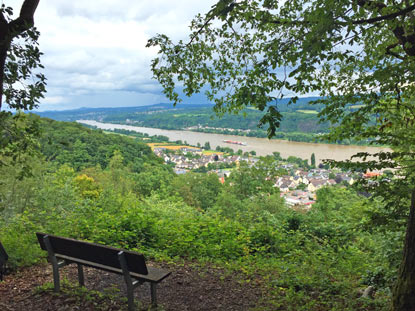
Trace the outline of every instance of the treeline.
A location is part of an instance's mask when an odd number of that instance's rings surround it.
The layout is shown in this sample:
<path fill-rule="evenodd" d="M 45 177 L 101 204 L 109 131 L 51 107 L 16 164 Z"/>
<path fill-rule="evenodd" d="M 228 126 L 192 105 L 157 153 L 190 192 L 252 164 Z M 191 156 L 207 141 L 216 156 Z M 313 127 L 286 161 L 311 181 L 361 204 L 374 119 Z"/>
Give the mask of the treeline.
<path fill-rule="evenodd" d="M 210 107 L 206 108 L 192 108 L 177 110 L 169 110 L 137 113 L 131 114 L 127 112 L 113 113 L 109 114 L 103 118 L 103 122 L 122 123 L 131 123 L 141 126 L 173 130 L 174 129 L 183 129 L 189 127 L 200 125 L 204 127 L 226 128 L 242 130 L 258 130 L 257 126 L 263 114 L 262 112 L 256 110 L 246 109 L 237 115 L 225 115 L 220 118 L 214 115 Z M 296 111 L 283 113 L 283 118 L 279 132 L 296 132 L 315 133 L 328 132 L 329 123 L 319 123 L 314 110 L 309 113 L 305 113 Z"/>
<path fill-rule="evenodd" d="M 145 133 L 139 133 L 139 132 L 122 129 L 113 129 L 112 132 L 125 135 L 132 136 L 138 138 L 147 142 L 157 143 L 162 142 L 169 142 L 169 138 L 167 136 L 161 135 L 154 135 L 150 136 L 149 134 Z"/>

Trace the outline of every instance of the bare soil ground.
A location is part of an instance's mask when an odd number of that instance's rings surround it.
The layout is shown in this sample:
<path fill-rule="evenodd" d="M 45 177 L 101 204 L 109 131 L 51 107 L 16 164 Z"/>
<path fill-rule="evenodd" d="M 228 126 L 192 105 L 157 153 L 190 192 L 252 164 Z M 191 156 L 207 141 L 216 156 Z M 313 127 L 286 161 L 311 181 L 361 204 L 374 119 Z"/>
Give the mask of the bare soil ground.
<path fill-rule="evenodd" d="M 126 310 L 125 285 L 122 276 L 90 268 L 85 268 L 85 282 L 87 290 L 77 288 L 77 272 L 75 264 L 61 269 L 61 279 L 67 279 L 60 294 L 55 294 L 50 283 L 53 282 L 51 265 L 42 264 L 27 268 L 6 276 L 4 281 L 0 283 L 0 311 L 35 311 L 116 310 Z M 243 275 L 238 273 L 227 273 L 220 269 L 210 267 L 196 268 L 191 264 L 177 265 L 171 265 L 163 264 L 163 268 L 173 272 L 172 274 L 158 285 L 158 310 L 181 310 L 185 311 L 196 310 L 273 310 L 270 306 L 265 303 L 266 289 L 259 279 L 247 281 Z M 138 303 L 139 310 L 150 310 L 150 291 L 148 283 L 135 290 L 135 299 Z"/>

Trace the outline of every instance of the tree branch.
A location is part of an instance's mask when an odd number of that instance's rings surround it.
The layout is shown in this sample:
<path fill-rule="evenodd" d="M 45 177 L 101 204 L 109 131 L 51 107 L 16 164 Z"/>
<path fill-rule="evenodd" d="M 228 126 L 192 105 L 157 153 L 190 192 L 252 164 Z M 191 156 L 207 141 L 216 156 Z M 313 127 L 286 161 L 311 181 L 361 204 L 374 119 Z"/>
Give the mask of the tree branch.
<path fill-rule="evenodd" d="M 389 55 L 393 56 L 399 59 L 404 60 L 405 58 L 397 53 L 391 50 L 394 48 L 399 45 L 399 43 L 395 43 L 390 45 L 386 48 L 386 54 Z"/>
<path fill-rule="evenodd" d="M 399 16 L 405 15 L 411 12 L 415 11 L 415 5 L 413 5 L 401 10 L 400 10 L 396 12 L 368 19 L 356 20 L 350 22 L 355 25 L 368 24 L 373 24 L 377 22 L 388 20 L 390 20 Z M 291 25 L 295 26 L 300 25 L 307 25 L 311 24 L 309 21 L 305 20 L 299 20 L 295 21 L 291 20 L 275 20 L 271 21 L 271 23 L 279 25 Z M 347 22 L 335 22 L 336 24 L 341 25 L 347 25 Z"/>
<path fill-rule="evenodd" d="M 386 6 L 387 5 L 382 2 L 378 2 L 370 0 L 357 0 L 357 4 L 362 7 L 364 6 L 373 7 L 378 9 L 382 9 L 386 7 Z"/>
<path fill-rule="evenodd" d="M 220 11 L 218 12 L 214 12 L 218 9 L 216 8 L 219 3 L 214 7 L 207 13 L 206 17 L 208 17 L 205 22 L 191 38 L 190 42 L 187 43 L 186 46 L 192 45 L 191 44 L 195 38 L 199 36 L 205 28 L 213 19 L 217 17 L 226 15 L 227 14 L 233 10 L 235 6 L 235 2 L 231 2 L 230 5 L 224 8 Z M 210 16 L 210 17 L 207 16 L 211 15 Z"/>
<path fill-rule="evenodd" d="M 405 15 L 415 10 L 415 5 L 412 5 L 402 10 L 392 13 L 385 15 L 380 16 L 368 19 L 367 19 L 352 21 L 352 24 L 359 25 L 368 23 L 369 24 L 381 21 L 388 20 L 392 19 L 399 16 Z"/>
<path fill-rule="evenodd" d="M 20 16 L 16 19 L 10 22 L 9 25 L 9 30 L 12 37 L 13 37 L 31 28 L 34 24 L 34 14 L 39 3 L 39 0 L 25 0 L 21 7 Z"/>

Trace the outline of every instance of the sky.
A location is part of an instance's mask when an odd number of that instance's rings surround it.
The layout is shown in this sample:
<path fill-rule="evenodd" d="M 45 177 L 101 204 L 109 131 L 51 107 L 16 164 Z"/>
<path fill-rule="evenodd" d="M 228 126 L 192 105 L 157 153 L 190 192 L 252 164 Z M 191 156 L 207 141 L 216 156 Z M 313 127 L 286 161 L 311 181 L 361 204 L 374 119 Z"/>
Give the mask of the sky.
<path fill-rule="evenodd" d="M 207 13 L 216 0 L 89 0 L 40 0 L 35 16 L 35 25 L 41 34 L 39 41 L 40 49 L 44 54 L 41 61 L 45 68 L 44 73 L 47 78 L 47 92 L 45 98 L 41 100 L 38 110 L 63 110 L 84 107 L 119 107 L 149 105 L 168 101 L 164 96 L 158 82 L 152 78 L 150 67 L 151 61 L 157 54 L 157 49 L 145 47 L 148 39 L 159 33 L 165 34 L 175 41 L 188 38 L 190 21 L 198 13 Z M 2 3 L 14 9 L 14 17 L 18 16 L 23 0 L 3 0 Z"/>

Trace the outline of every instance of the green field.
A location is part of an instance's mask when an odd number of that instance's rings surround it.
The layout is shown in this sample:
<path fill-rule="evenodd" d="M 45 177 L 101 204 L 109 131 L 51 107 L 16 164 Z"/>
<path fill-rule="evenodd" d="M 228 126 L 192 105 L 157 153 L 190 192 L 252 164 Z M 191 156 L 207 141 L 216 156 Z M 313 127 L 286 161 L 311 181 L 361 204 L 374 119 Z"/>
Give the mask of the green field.
<path fill-rule="evenodd" d="M 307 114 L 318 114 L 318 111 L 314 110 L 297 110 L 297 112 L 299 112 Z"/>

